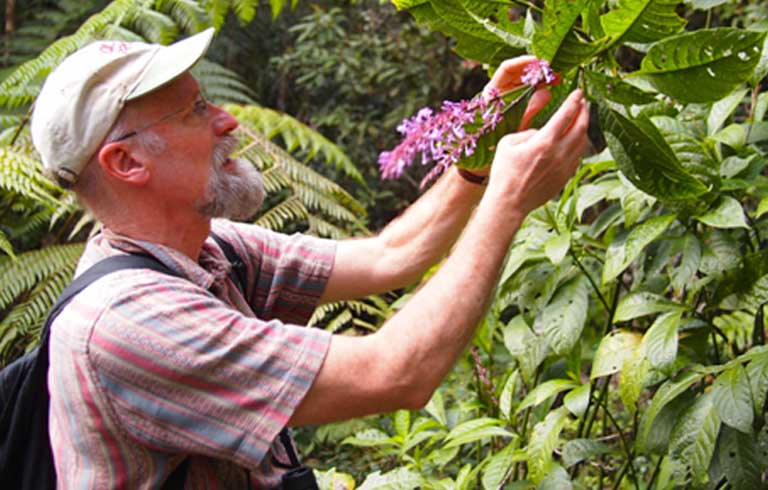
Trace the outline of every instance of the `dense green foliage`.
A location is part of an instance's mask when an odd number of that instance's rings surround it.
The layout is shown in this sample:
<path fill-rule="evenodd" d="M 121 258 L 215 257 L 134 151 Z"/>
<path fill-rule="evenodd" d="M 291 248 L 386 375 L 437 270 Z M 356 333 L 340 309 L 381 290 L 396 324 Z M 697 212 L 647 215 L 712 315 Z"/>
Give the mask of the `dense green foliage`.
<path fill-rule="evenodd" d="M 551 107 L 576 86 L 583 88 L 593 103 L 595 154 L 587 159 L 560 197 L 528 216 L 511 249 L 492 306 L 466 359 L 422 413 L 398 412 L 388 422 L 374 421 L 341 443 L 375 449 L 391 459 L 388 467 L 367 477 L 362 488 L 605 488 L 763 488 L 768 460 L 765 406 L 768 384 L 763 307 L 768 300 L 768 254 L 765 249 L 768 182 L 764 176 L 768 138 L 766 77 L 768 70 L 765 3 L 650 0 L 525 2 L 464 0 L 394 0 L 422 23 L 455 39 L 458 54 L 494 67 L 504 58 L 529 52 L 547 60 L 565 77 Z"/>

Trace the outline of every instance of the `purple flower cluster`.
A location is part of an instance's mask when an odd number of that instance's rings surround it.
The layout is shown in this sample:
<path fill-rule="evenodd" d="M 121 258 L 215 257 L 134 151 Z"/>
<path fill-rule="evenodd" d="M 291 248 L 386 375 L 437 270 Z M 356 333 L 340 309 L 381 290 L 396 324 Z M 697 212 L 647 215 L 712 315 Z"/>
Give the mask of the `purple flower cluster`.
<path fill-rule="evenodd" d="M 534 88 L 543 82 L 548 85 L 557 81 L 557 77 L 547 61 L 543 60 L 535 60 L 525 66 L 523 73 L 521 77 L 521 82 Z"/>
<path fill-rule="evenodd" d="M 404 137 L 400 144 L 391 151 L 382 152 L 378 159 L 382 178 L 399 178 L 405 167 L 409 166 L 420 153 L 422 164 L 434 162 L 435 166 L 421 182 L 422 187 L 427 183 L 437 177 L 451 165 L 460 161 L 462 157 L 472 155 L 476 149 L 477 141 L 481 136 L 496 128 L 503 116 L 504 103 L 497 93 L 491 93 L 488 99 L 479 96 L 471 100 L 458 102 L 444 101 L 440 112 L 435 114 L 431 108 L 423 108 L 413 117 L 402 122 L 397 129 Z"/>

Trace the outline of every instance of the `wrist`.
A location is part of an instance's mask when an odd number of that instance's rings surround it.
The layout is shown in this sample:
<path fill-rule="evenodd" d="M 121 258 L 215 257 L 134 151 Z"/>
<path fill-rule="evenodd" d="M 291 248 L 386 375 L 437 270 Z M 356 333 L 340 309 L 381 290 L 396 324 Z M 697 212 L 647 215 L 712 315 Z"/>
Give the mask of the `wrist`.
<path fill-rule="evenodd" d="M 455 167 L 457 174 L 464 180 L 469 183 L 480 186 L 485 186 L 488 182 L 488 170 L 469 170 L 459 167 Z"/>

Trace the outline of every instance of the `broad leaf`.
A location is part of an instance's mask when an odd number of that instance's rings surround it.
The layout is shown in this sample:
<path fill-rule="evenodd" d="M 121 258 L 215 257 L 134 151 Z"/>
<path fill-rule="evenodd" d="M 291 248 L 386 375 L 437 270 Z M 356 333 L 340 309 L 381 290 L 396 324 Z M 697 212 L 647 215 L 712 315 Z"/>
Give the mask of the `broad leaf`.
<path fill-rule="evenodd" d="M 714 406 L 719 416 L 724 423 L 744 433 L 751 433 L 754 416 L 751 388 L 747 372 L 740 364 L 736 364 L 719 375 L 713 384 L 712 393 Z"/>
<path fill-rule="evenodd" d="M 513 457 L 514 453 L 517 448 L 517 440 L 505 448 L 488 458 L 482 473 L 481 482 L 484 490 L 496 490 L 503 481 L 511 467 L 515 462 Z"/>
<path fill-rule="evenodd" d="M 605 284 L 617 277 L 641 252 L 643 248 L 655 240 L 675 220 L 676 215 L 670 214 L 652 218 L 637 226 L 630 231 L 623 245 L 615 247 L 611 246 L 606 253 L 606 257 L 602 275 L 602 283 Z"/>
<path fill-rule="evenodd" d="M 499 407 L 501 415 L 508 420 L 512 413 L 512 407 L 513 397 L 515 393 L 520 376 L 518 370 L 514 370 L 508 377 L 504 385 L 501 393 L 499 397 Z"/>
<path fill-rule="evenodd" d="M 427 482 L 425 478 L 419 474 L 416 470 L 408 468 L 399 468 L 383 474 L 378 471 L 368 474 L 363 483 L 356 490 L 399 490 L 407 488 L 415 488 L 424 486 Z"/>
<path fill-rule="evenodd" d="M 676 202 L 695 199 L 708 191 L 707 187 L 684 168 L 669 145 L 663 138 L 657 128 L 648 120 L 642 117 L 631 120 L 601 104 L 600 109 L 600 118 L 608 145 L 622 173 L 639 189 L 664 201 Z"/>
<path fill-rule="evenodd" d="M 553 464 L 548 467 L 545 475 L 539 483 L 536 490 L 573 490 L 573 484 L 567 471 L 561 466 L 557 464 Z"/>
<path fill-rule="evenodd" d="M 614 322 L 622 322 L 648 315 L 676 310 L 684 308 L 684 306 L 668 299 L 664 296 L 648 292 L 640 291 L 628 294 L 622 298 L 617 307 L 614 316 Z"/>
<path fill-rule="evenodd" d="M 520 367 L 520 371 L 523 377 L 526 382 L 531 379 L 536 369 L 546 357 L 548 347 L 544 339 L 535 335 L 530 329 L 521 314 L 512 320 L 502 330 L 504 338 L 504 343 L 510 353 L 517 361 Z"/>
<path fill-rule="evenodd" d="M 599 441 L 590 439 L 574 439 L 569 441 L 564 445 L 562 454 L 563 462 L 566 466 L 571 466 L 582 461 L 588 460 L 597 456 L 611 452 L 611 448 L 605 444 Z"/>
<path fill-rule="evenodd" d="M 688 389 L 690 385 L 702 378 L 704 374 L 690 371 L 685 373 L 677 380 L 671 380 L 666 382 L 658 389 L 653 398 L 641 421 L 638 431 L 636 442 L 640 451 L 645 447 L 649 434 L 654 424 L 656 418 L 662 410 L 662 409 Z"/>
<path fill-rule="evenodd" d="M 672 431 L 670 441 L 670 453 L 674 458 L 682 460 L 690 470 L 695 480 L 699 483 L 706 483 L 708 479 L 708 471 L 715 447 L 720 429 L 721 422 L 713 403 L 712 393 L 703 393 L 689 409 L 684 412 Z"/>
<path fill-rule="evenodd" d="M 671 279 L 671 284 L 674 289 L 679 290 L 690 284 L 698 269 L 702 254 L 700 242 L 696 236 L 690 233 L 686 233 L 680 240 L 680 247 L 682 250 L 679 265 L 670 271 Z"/>
<path fill-rule="evenodd" d="M 580 275 L 560 287 L 551 302 L 547 305 L 542 314 L 540 327 L 544 337 L 557 355 L 562 355 L 570 351 L 576 344 L 582 332 L 587 315 L 589 303 L 589 284 L 585 276 Z"/>
<path fill-rule="evenodd" d="M 503 427 L 504 424 L 502 420 L 486 417 L 473 419 L 458 425 L 444 438 L 447 443 L 444 447 L 449 448 L 476 441 L 493 437 L 513 437 L 514 435 Z"/>
<path fill-rule="evenodd" d="M 602 73 L 589 70 L 585 70 L 584 74 L 588 89 L 593 92 L 596 97 L 612 101 L 626 106 L 647 104 L 656 101 L 654 94 L 646 92 L 624 81 L 617 77 L 613 77 Z"/>
<path fill-rule="evenodd" d="M 677 355 L 678 341 L 677 331 L 680 324 L 681 314 L 679 311 L 672 311 L 659 316 L 645 334 L 643 340 L 646 356 L 653 367 L 663 370 L 670 366 L 674 361 Z"/>
<path fill-rule="evenodd" d="M 530 437 L 528 447 L 528 461 L 531 480 L 538 483 L 545 476 L 547 468 L 552 460 L 552 454 L 558 442 L 560 433 L 567 419 L 567 412 L 563 406 L 548 413 L 544 420 L 535 425 Z"/>
<path fill-rule="evenodd" d="M 738 106 L 743 100 L 748 90 L 744 89 L 736 91 L 719 101 L 713 104 L 707 119 L 707 134 L 711 135 L 721 129 L 726 120 L 732 115 Z"/>
<path fill-rule="evenodd" d="M 642 391 L 650 369 L 650 363 L 645 356 L 645 350 L 640 343 L 625 357 L 621 367 L 621 371 L 619 389 L 619 395 L 625 407 L 630 413 L 634 414 L 636 410 L 636 405 Z"/>
<path fill-rule="evenodd" d="M 535 387 L 523 400 L 517 409 L 518 413 L 529 407 L 538 405 L 539 404 L 559 393 L 566 390 L 570 390 L 578 386 L 578 384 L 571 380 L 563 379 L 552 379 L 544 382 Z"/>
<path fill-rule="evenodd" d="M 566 407 L 574 416 L 579 417 L 583 416 L 586 411 L 589 404 L 590 396 L 590 384 L 584 384 L 574 389 L 564 396 L 563 402 Z"/>
<path fill-rule="evenodd" d="M 659 130 L 663 138 L 667 142 L 684 169 L 708 187 L 719 187 L 720 182 L 717 164 L 707 147 L 702 143 L 701 139 L 694 134 L 684 122 L 668 116 L 655 116 L 650 119 Z"/>
<path fill-rule="evenodd" d="M 560 264 L 570 249 L 571 239 L 571 234 L 566 231 L 553 237 L 544 244 L 544 249 L 545 253 L 551 262 L 555 265 Z"/>
<path fill-rule="evenodd" d="M 396 444 L 390 436 L 379 429 L 370 428 L 357 433 L 353 436 L 345 438 L 341 443 L 361 447 L 370 447 L 395 446 Z"/>
<path fill-rule="evenodd" d="M 729 196 L 723 195 L 712 209 L 705 213 L 694 218 L 714 228 L 744 228 L 749 229 L 743 209 L 740 203 L 734 198 Z"/>
<path fill-rule="evenodd" d="M 768 355 L 763 354 L 748 364 L 746 368 L 750 383 L 751 390 L 755 411 L 757 414 L 763 413 L 766 397 L 768 394 Z"/>
<path fill-rule="evenodd" d="M 603 29 L 606 35 L 611 36 L 613 44 L 620 42 L 648 43 L 662 39 L 680 31 L 686 23 L 676 13 L 676 8 L 679 3 L 679 0 L 619 0 L 617 9 L 609 12 L 602 16 L 600 20 Z"/>
<path fill-rule="evenodd" d="M 410 430 L 410 411 L 406 410 L 399 410 L 394 413 L 393 418 L 393 423 L 396 433 L 403 438 L 407 437 Z"/>
<path fill-rule="evenodd" d="M 757 489 L 762 488 L 761 476 L 764 466 L 752 437 L 739 431 L 724 426 L 718 448 L 718 460 L 732 489 Z"/>
<path fill-rule="evenodd" d="M 533 36 L 532 45 L 533 52 L 538 58 L 550 61 L 554 60 L 562 43 L 585 7 L 588 0 L 545 0 L 541 26 Z"/>
<path fill-rule="evenodd" d="M 638 333 L 627 330 L 618 329 L 611 332 L 602 339 L 596 352 L 592 366 L 591 377 L 593 379 L 613 374 L 620 370 L 625 359 L 632 354 L 633 350 L 641 341 L 641 337 Z"/>
<path fill-rule="evenodd" d="M 759 61 L 765 33 L 735 28 L 718 28 L 694 31 L 667 38 L 653 45 L 642 62 L 640 73 L 660 91 L 682 102 L 707 102 L 719 100 L 732 92 L 742 84 L 748 81 Z"/>
<path fill-rule="evenodd" d="M 436 14 L 448 25 L 457 30 L 470 35 L 476 38 L 488 41 L 498 42 L 499 38 L 488 30 L 469 15 L 469 9 L 464 6 L 468 3 L 472 3 L 472 11 L 479 17 L 484 18 L 495 14 L 498 4 L 491 1 L 485 2 L 462 0 L 440 0 L 440 1 L 430 3 Z"/>

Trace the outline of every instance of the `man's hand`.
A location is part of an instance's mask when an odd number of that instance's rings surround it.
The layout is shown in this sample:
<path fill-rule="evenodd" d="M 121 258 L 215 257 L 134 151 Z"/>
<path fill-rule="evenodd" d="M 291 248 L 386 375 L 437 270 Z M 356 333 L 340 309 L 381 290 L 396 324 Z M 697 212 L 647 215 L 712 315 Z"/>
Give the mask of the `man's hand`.
<path fill-rule="evenodd" d="M 486 196 L 504 209 L 517 215 L 525 215 L 554 197 L 564 185 L 576 169 L 581 157 L 588 148 L 587 130 L 589 117 L 588 106 L 579 89 L 570 95 L 545 126 L 538 130 L 531 129 L 518 133 L 507 135 L 499 142 L 491 171 L 489 187 Z"/>

